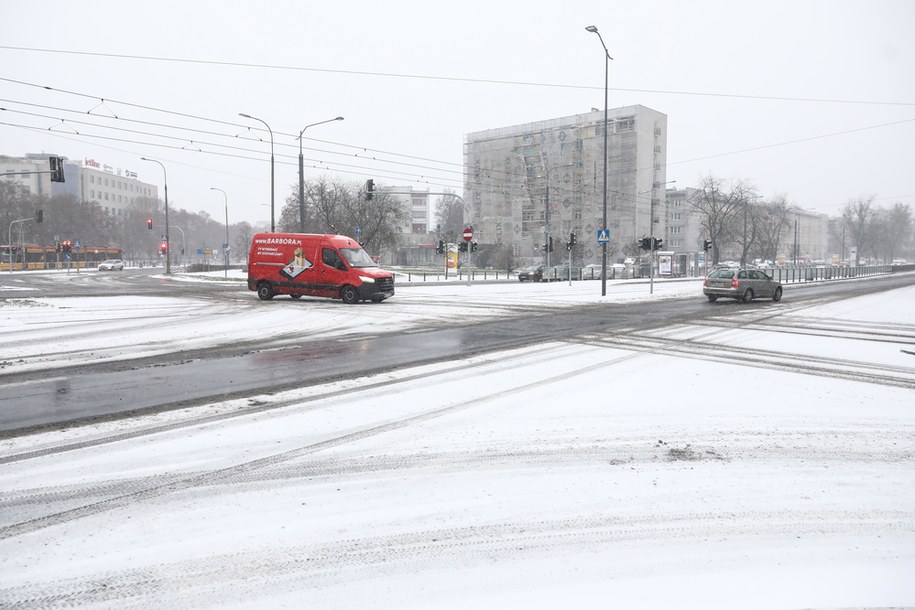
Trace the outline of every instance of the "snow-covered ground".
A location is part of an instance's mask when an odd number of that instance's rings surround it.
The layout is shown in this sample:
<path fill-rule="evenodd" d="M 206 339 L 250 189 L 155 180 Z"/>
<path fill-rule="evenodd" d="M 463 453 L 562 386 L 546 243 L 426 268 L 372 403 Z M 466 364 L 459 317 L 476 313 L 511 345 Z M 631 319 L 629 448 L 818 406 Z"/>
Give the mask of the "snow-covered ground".
<path fill-rule="evenodd" d="M 915 355 L 915 287 L 814 307 L 793 306 L 790 288 L 778 306 L 734 306 L 734 318 L 610 336 L 593 336 L 181 411 L 0 441 L 0 606 L 11 607 L 607 608 L 829 608 L 915 606 Z M 1 354 L 9 372 L 59 364 L 48 347 L 29 353 L 27 344 L 57 342 L 106 358 L 143 353 L 183 341 L 204 346 L 272 330 L 293 316 L 317 335 L 347 338 L 356 334 L 498 315 L 523 315 L 533 307 L 563 308 L 603 300 L 699 296 L 699 282 L 660 282 L 648 298 L 646 284 L 610 282 L 602 300 L 598 284 L 409 286 L 383 305 L 346 306 L 322 301 L 231 306 L 177 299 L 39 299 L 0 308 L 0 342 L 17 349 L 17 360 Z M 123 337 L 109 346 L 92 334 L 110 322 Z"/>

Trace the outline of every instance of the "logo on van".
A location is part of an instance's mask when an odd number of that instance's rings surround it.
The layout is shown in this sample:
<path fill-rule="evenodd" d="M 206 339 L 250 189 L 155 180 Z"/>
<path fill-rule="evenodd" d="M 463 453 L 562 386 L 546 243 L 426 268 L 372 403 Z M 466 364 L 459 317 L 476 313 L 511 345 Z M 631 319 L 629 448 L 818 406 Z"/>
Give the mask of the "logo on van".
<path fill-rule="evenodd" d="M 294 251 L 294 259 L 280 270 L 280 274 L 291 280 L 293 279 L 307 269 L 313 266 L 313 263 L 306 258 L 301 247 L 297 247 Z"/>
<path fill-rule="evenodd" d="M 268 238 L 256 239 L 254 243 L 261 244 L 293 245 L 297 244 L 300 245 L 302 243 L 300 239 L 292 238 Z"/>

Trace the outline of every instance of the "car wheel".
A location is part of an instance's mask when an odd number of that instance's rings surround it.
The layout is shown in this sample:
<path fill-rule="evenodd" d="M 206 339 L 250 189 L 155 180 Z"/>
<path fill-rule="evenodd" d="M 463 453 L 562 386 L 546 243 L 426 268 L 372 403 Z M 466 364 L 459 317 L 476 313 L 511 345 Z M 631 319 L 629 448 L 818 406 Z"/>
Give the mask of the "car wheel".
<path fill-rule="evenodd" d="M 713 302 L 717 301 L 718 297 L 717 295 L 707 295 L 707 299 L 711 302 Z"/>
<path fill-rule="evenodd" d="M 777 287 L 774 292 L 772 298 L 773 301 L 777 302 L 781 300 L 783 291 L 781 287 Z"/>
<path fill-rule="evenodd" d="M 302 295 L 300 294 L 290 294 L 290 297 L 293 299 L 300 299 Z"/>
<path fill-rule="evenodd" d="M 274 292 L 271 285 L 267 282 L 261 282 L 257 288 L 257 293 L 259 298 L 265 301 L 270 300 L 274 297 Z"/>
<path fill-rule="evenodd" d="M 371 299 L 372 303 L 380 303 L 384 300 L 384 296 L 380 294 L 376 295 L 373 295 Z"/>
<path fill-rule="evenodd" d="M 356 289 L 352 286 L 347 285 L 342 288 L 340 294 L 341 299 L 344 303 L 349 304 L 355 304 L 359 302 L 358 293 Z"/>
<path fill-rule="evenodd" d="M 754 296 L 752 289 L 748 289 L 743 293 L 742 300 L 745 303 L 749 303 L 753 300 Z"/>

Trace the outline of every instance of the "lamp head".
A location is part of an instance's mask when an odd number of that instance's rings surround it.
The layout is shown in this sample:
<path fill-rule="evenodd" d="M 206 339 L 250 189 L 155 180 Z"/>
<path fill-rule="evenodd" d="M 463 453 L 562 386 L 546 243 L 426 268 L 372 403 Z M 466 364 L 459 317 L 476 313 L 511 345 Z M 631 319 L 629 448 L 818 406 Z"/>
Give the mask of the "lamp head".
<path fill-rule="evenodd" d="M 593 33 L 598 33 L 598 30 L 596 26 L 592 25 L 585 27 L 586 31 Z"/>
<path fill-rule="evenodd" d="M 244 113 L 239 113 L 239 116 L 246 118 L 253 118 L 249 115 Z"/>

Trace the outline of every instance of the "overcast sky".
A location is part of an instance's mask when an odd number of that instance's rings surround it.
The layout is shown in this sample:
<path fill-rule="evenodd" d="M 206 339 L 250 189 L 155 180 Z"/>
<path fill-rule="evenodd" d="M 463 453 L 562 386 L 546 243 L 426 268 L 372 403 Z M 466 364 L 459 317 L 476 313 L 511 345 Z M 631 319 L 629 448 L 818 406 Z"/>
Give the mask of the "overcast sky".
<path fill-rule="evenodd" d="M 261 118 L 273 130 L 276 161 L 276 214 L 297 180 L 298 132 L 307 125 L 341 116 L 346 119 L 307 128 L 304 141 L 307 177 L 326 174 L 359 183 L 370 177 L 378 183 L 461 191 L 462 143 L 466 133 L 571 115 L 603 107 L 604 57 L 598 38 L 584 27 L 597 25 L 610 51 L 610 107 L 641 104 L 668 115 L 668 179 L 690 187 L 704 174 L 751 180 L 765 197 L 783 193 L 802 208 L 836 214 L 849 199 L 873 195 L 878 206 L 915 202 L 912 143 L 915 139 L 915 3 L 907 0 L 738 2 L 656 0 L 634 3 L 578 0 L 507 2 L 347 1 L 194 2 L 166 0 L 128 2 L 46 0 L 39 3 L 3 3 L 0 42 L 0 154 L 54 153 L 139 172 L 139 179 L 162 186 L 162 168 L 139 157 L 158 158 L 167 168 L 170 206 L 224 218 L 224 199 L 212 186 L 227 192 L 229 221 L 270 222 L 270 138 L 261 122 L 238 117 L 240 112 Z"/>

